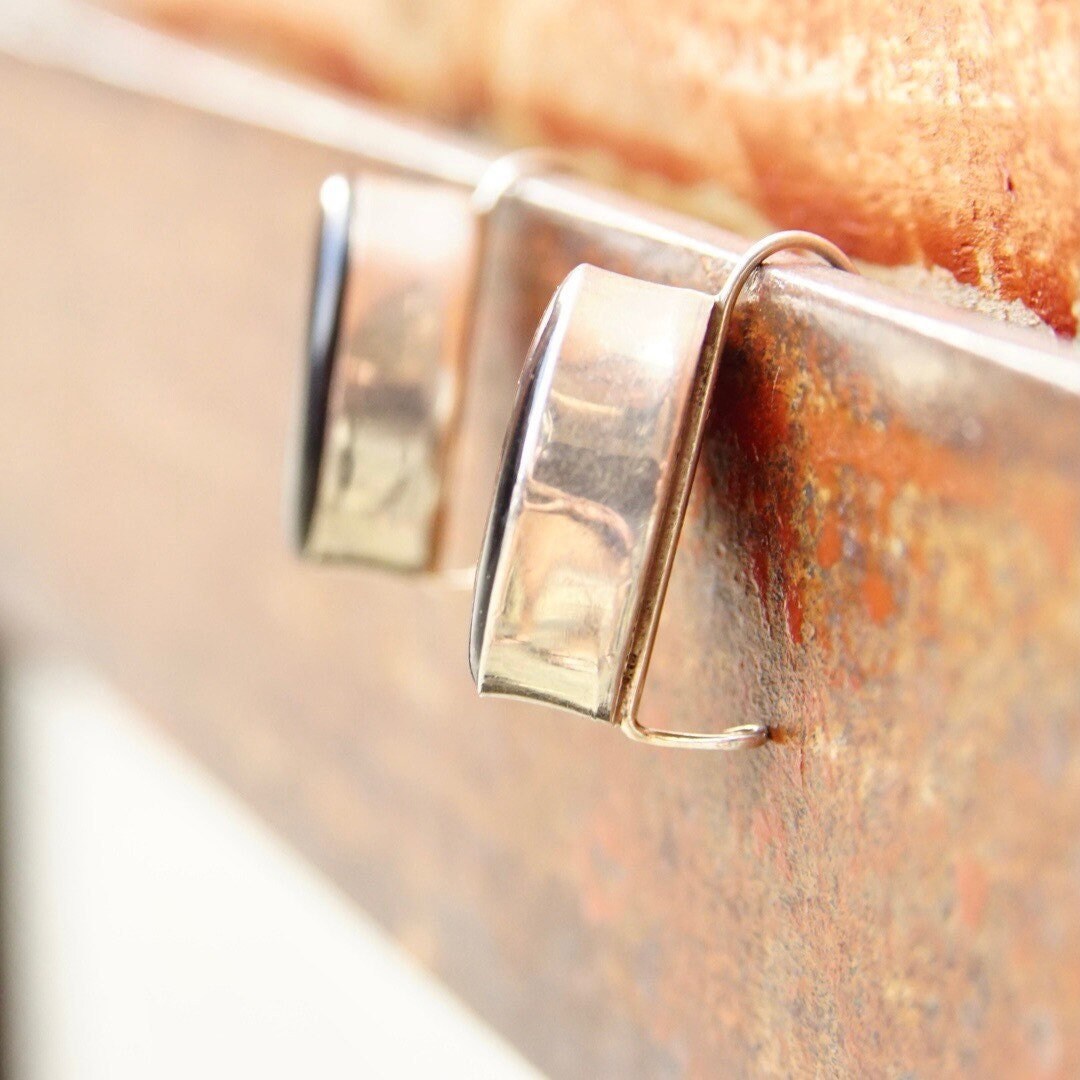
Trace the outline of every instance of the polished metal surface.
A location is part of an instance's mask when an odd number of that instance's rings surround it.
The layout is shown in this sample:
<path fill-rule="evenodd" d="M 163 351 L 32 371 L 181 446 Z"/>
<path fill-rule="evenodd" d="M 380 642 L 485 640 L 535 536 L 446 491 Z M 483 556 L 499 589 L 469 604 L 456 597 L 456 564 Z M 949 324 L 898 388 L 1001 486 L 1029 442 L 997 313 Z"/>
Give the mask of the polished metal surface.
<path fill-rule="evenodd" d="M 470 643 L 470 668 L 479 692 L 537 701 L 619 724 L 630 738 L 659 745 L 705 749 L 736 749 L 761 745 L 769 735 L 764 723 L 738 724 L 719 732 L 668 731 L 642 725 L 637 714 L 735 301 L 751 274 L 771 255 L 791 247 L 815 252 L 838 268 L 853 272 L 851 261 L 830 242 L 807 232 L 789 231 L 771 235 L 747 249 L 716 298 L 691 290 L 645 282 L 585 265 L 575 269 L 557 291 L 533 341 L 504 448 L 503 460 L 478 569 Z"/>
<path fill-rule="evenodd" d="M 314 558 L 355 560 L 399 571 L 428 570 L 437 564 L 445 492 L 446 462 L 451 452 L 463 374 L 465 323 L 476 256 L 476 232 L 468 195 L 448 185 L 366 174 L 351 184 L 340 176 L 326 181 L 321 196 L 323 211 L 311 313 L 306 386 L 301 410 L 296 535 L 301 551 Z"/>
<path fill-rule="evenodd" d="M 528 173 L 569 168 L 567 157 L 542 149 L 513 150 L 490 164 L 469 198 L 454 186 L 363 173 L 355 182 L 336 174 L 324 182 L 320 194 L 320 221 L 295 457 L 293 463 L 293 530 L 297 548 L 308 557 L 366 562 L 386 570 L 427 572 L 439 585 L 471 590 L 475 567 L 452 568 L 442 559 L 447 493 L 453 482 L 451 459 L 474 337 L 491 219 L 501 202 Z"/>
<path fill-rule="evenodd" d="M 503 466 L 479 567 L 470 652 L 471 670 L 481 693 L 511 695 L 540 701 L 605 721 L 614 719 L 634 629 L 643 612 L 645 569 L 654 556 L 662 514 L 682 446 L 689 399 L 705 341 L 714 299 L 700 292 L 644 282 L 583 265 L 572 272 L 556 294 L 533 342 L 507 438 Z"/>

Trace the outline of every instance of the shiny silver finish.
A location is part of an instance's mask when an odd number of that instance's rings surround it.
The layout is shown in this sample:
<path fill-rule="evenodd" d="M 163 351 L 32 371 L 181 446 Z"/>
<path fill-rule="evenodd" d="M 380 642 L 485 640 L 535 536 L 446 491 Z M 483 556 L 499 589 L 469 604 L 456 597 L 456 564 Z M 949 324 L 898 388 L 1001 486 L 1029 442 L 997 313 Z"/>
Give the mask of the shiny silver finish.
<path fill-rule="evenodd" d="M 715 298 L 697 291 L 641 281 L 583 264 L 573 271 L 557 291 L 532 344 L 506 442 L 503 463 L 478 568 L 470 645 L 470 667 L 479 692 L 534 700 L 619 724 L 630 738 L 659 745 L 705 749 L 737 749 L 762 745 L 769 733 L 762 722 L 735 726 L 719 732 L 665 731 L 641 725 L 637 713 L 702 440 L 705 421 L 735 302 L 751 273 L 772 254 L 793 247 L 815 252 L 842 270 L 854 270 L 848 258 L 831 243 L 813 234 L 790 230 L 767 237 L 746 251 Z"/>
<path fill-rule="evenodd" d="M 472 672 L 481 693 L 526 697 L 611 722 L 615 716 L 633 633 L 648 600 L 642 588 L 659 539 L 660 509 L 670 496 L 675 463 L 682 448 L 690 394 L 705 342 L 714 299 L 701 292 L 648 283 L 583 265 L 572 272 L 556 294 L 533 343 L 504 452 L 504 465 L 479 566 L 470 653 Z"/>
<path fill-rule="evenodd" d="M 470 197 L 452 186 L 365 174 L 353 183 L 341 175 L 329 177 L 320 194 L 321 212 L 297 453 L 294 528 L 298 549 L 309 556 L 366 562 L 386 570 L 430 572 L 445 586 L 471 589 L 474 568 L 455 570 L 446 563 L 446 491 L 453 483 L 451 459 L 473 338 L 491 216 L 503 198 L 529 173 L 569 167 L 564 155 L 539 149 L 512 151 L 490 164 Z"/>
<path fill-rule="evenodd" d="M 366 174 L 351 184 L 340 176 L 329 179 L 322 190 L 323 215 L 310 324 L 307 385 L 302 408 L 296 534 L 301 551 L 314 558 L 356 560 L 399 571 L 431 570 L 438 561 L 447 459 L 452 446 L 463 372 L 465 323 L 476 256 L 476 231 L 468 195 L 448 186 Z M 347 223 L 347 244 L 339 235 Z"/>

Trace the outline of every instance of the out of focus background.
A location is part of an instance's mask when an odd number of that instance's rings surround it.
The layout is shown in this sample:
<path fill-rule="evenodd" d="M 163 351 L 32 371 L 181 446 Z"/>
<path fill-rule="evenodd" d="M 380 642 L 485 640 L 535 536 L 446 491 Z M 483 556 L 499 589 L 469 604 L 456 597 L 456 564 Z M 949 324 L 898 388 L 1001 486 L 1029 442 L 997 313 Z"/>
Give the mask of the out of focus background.
<path fill-rule="evenodd" d="M 47 654 L 16 658 L 8 665 L 4 699 L 4 812 L 5 1075 L 24 1077 L 350 1076 L 371 1075 L 533 1077 L 534 1069 L 472 1013 L 432 980 L 350 901 L 278 842 L 242 803 L 187 759 L 107 683 L 76 663 Z"/>
<path fill-rule="evenodd" d="M 919 5 L 666 0 L 0 0 L 0 670 L 4 1076 L 25 1080 L 232 1077 L 1078 1076 L 1080 1067 L 1080 7 L 1043 0 L 933 0 Z M 524 354 L 555 287 L 580 261 L 667 283 L 715 290 L 744 244 L 775 228 L 811 228 L 851 253 L 860 278 L 791 265 L 748 288 L 726 352 L 644 702 L 657 726 L 710 729 L 752 720 L 770 725 L 771 742 L 749 755 L 684 754 L 635 746 L 601 724 L 475 694 L 466 659 L 471 592 L 457 583 L 302 562 L 284 526 L 307 336 L 318 191 L 327 174 L 402 176 L 468 193 L 500 153 L 526 145 L 568 153 L 574 175 L 532 176 L 514 187 L 489 223 L 463 419 L 475 450 L 453 485 L 455 566 L 474 562 Z"/>

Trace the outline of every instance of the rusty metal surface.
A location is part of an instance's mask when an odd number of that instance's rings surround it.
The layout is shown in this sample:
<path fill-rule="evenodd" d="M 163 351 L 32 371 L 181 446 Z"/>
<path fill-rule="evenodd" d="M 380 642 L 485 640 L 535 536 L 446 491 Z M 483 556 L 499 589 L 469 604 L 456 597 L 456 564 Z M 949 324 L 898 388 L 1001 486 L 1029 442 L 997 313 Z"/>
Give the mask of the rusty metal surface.
<path fill-rule="evenodd" d="M 97 0 L 194 38 L 263 56 L 351 90 L 442 117 L 476 117 L 508 138 L 584 147 L 620 164 L 629 176 L 706 217 L 751 231 L 798 227 L 826 234 L 857 258 L 898 270 L 897 279 L 983 298 L 1019 318 L 1039 318 L 1075 338 L 1080 307 L 1080 9 L 1066 0 L 932 0 L 900 5 L 886 0 L 748 3 L 729 0 L 434 0 Z"/>
<path fill-rule="evenodd" d="M 291 560 L 280 523 L 280 468 L 303 320 L 314 194 L 322 174 L 356 159 L 5 59 L 0 91 L 21 105 L 0 118 L 0 316 L 0 606 L 6 622 L 67 640 L 110 672 L 172 732 L 539 1063 L 556 1075 L 1074 1075 L 1080 1068 L 1080 403 L 1070 354 L 1051 341 L 936 308 L 815 269 L 773 273 L 739 307 L 644 703 L 664 727 L 763 716 L 778 733 L 766 750 L 733 758 L 648 751 L 583 722 L 474 699 L 466 665 L 467 599 L 353 572 L 315 572 Z M 592 192 L 535 181 L 498 216 L 480 328 L 479 393 L 467 417 L 494 447 L 460 497 L 484 508 L 520 357 L 556 281 L 580 259 L 670 282 L 717 286 L 730 239 L 669 216 L 630 230 L 599 226 Z"/>

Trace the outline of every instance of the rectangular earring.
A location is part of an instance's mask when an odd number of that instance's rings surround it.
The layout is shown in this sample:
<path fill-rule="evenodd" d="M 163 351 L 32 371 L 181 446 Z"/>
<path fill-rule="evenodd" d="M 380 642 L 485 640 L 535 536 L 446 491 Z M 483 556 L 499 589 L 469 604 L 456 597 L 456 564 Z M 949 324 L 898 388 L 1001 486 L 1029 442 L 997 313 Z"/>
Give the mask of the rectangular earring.
<path fill-rule="evenodd" d="M 322 216 L 311 311 L 295 512 L 295 537 L 300 550 L 312 559 L 357 561 L 396 571 L 419 571 L 433 566 L 437 547 L 444 463 L 449 450 L 463 370 L 461 337 L 477 241 L 467 194 L 447 186 L 365 174 L 353 182 L 339 175 L 326 180 L 321 193 Z"/>
<path fill-rule="evenodd" d="M 791 232 L 772 235 L 746 252 L 717 295 L 635 279 L 584 264 L 573 271 L 557 290 L 531 345 L 504 448 L 502 465 L 477 572 L 470 642 L 470 668 L 479 693 L 505 695 L 550 705 L 618 725 L 630 738 L 669 746 L 728 749 L 758 746 L 768 737 L 766 724 L 739 725 L 717 733 L 657 731 L 639 724 L 637 711 L 700 447 L 709 402 L 735 300 L 749 275 L 772 253 L 794 247 L 812 250 L 843 269 L 853 269 L 841 251 L 814 234 Z"/>
<path fill-rule="evenodd" d="M 503 197 L 527 171 L 556 166 L 562 160 L 544 151 L 519 151 L 495 160 L 472 193 L 449 185 L 366 173 L 352 181 L 342 176 L 329 177 L 320 193 L 321 212 L 293 488 L 293 537 L 300 553 L 315 560 L 361 562 L 390 572 L 444 572 L 442 538 L 447 510 L 447 479 L 455 446 L 464 383 L 467 378 L 473 312 L 482 266 L 488 220 Z"/>

